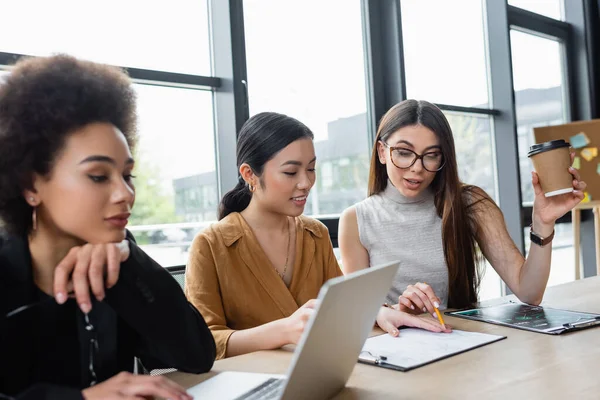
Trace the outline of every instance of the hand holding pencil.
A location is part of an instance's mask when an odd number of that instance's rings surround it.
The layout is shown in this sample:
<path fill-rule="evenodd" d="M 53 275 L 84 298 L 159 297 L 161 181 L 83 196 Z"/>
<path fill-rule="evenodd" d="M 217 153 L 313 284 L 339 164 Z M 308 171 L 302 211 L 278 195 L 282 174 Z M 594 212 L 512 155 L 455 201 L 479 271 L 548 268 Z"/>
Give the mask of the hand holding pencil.
<path fill-rule="evenodd" d="M 437 319 L 436 308 L 437 310 L 442 302 L 435 294 L 431 286 L 424 282 L 419 282 L 413 285 L 409 285 L 399 298 L 400 311 L 403 311 L 414 314 L 428 313 Z"/>
<path fill-rule="evenodd" d="M 442 315 L 439 310 L 440 305 L 442 302 L 436 295 L 431 286 L 424 282 L 419 282 L 414 285 L 409 285 L 407 288 L 399 298 L 398 309 L 400 311 L 418 315 L 424 313 L 429 313 L 440 325 L 445 332 L 451 331 L 451 328 L 445 324 Z"/>
<path fill-rule="evenodd" d="M 425 318 L 396 310 L 396 305 L 392 306 L 384 305 L 378 313 L 376 322 L 379 327 L 393 336 L 399 336 L 401 333 L 398 328 L 402 326 L 418 328 L 438 333 L 450 333 L 452 329 L 448 326 L 442 326 L 435 320 L 430 317 Z"/>

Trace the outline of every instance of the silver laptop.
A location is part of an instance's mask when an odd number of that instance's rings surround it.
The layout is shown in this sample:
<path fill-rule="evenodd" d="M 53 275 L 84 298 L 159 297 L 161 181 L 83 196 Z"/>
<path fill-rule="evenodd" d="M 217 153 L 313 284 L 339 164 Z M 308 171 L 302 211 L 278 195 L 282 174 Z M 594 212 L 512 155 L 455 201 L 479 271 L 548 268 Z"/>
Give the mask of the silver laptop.
<path fill-rule="evenodd" d="M 385 266 L 368 268 L 343 277 L 331 279 L 323 285 L 318 296 L 319 302 L 297 346 L 288 372 L 286 376 L 236 372 L 223 372 L 212 378 L 189 389 L 188 393 L 198 399 L 233 399 L 237 400 L 272 399 L 290 400 L 301 399 L 329 399 L 344 387 L 356 363 L 360 352 L 372 328 L 378 311 L 389 289 L 390 283 L 398 270 L 399 262 Z"/>

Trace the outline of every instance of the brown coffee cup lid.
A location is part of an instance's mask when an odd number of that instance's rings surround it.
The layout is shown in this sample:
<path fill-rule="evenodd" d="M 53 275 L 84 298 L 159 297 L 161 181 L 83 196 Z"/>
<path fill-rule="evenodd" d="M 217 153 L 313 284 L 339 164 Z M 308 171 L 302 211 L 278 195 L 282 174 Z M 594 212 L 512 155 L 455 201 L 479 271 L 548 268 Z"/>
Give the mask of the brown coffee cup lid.
<path fill-rule="evenodd" d="M 528 157 L 544 152 L 560 148 L 570 147 L 570 143 L 562 139 L 554 140 L 547 142 L 539 144 L 535 144 L 531 146 L 528 153 Z"/>

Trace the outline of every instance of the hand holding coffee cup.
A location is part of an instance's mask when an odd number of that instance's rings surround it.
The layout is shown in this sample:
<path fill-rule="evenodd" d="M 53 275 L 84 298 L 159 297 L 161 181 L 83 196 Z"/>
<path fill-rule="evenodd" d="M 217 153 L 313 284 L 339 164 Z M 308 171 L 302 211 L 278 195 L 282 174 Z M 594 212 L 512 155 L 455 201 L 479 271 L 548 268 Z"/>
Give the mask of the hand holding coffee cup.
<path fill-rule="evenodd" d="M 570 144 L 564 140 L 554 140 L 552 141 L 531 146 L 528 156 L 533 162 L 534 168 L 538 175 L 540 184 L 546 197 L 550 197 L 562 194 L 573 192 L 574 189 L 572 184 L 573 176 L 568 172 L 572 161 L 570 155 Z"/>
<path fill-rule="evenodd" d="M 534 220 L 544 224 L 553 224 L 559 218 L 578 204 L 584 197 L 584 191 L 587 185 L 580 178 L 579 171 L 571 167 L 575 154 L 571 152 L 570 144 L 563 140 L 556 140 L 531 146 L 528 156 L 532 160 L 535 170 L 532 174 L 532 182 L 535 194 L 534 207 Z"/>

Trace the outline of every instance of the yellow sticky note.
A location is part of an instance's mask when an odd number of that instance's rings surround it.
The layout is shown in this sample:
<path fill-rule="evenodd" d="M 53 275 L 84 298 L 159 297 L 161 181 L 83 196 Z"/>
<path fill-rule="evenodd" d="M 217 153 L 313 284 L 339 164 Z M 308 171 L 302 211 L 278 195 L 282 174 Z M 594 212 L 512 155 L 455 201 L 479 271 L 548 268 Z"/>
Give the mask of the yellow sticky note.
<path fill-rule="evenodd" d="M 580 169 L 581 165 L 580 157 L 575 156 L 573 162 L 572 167 L 576 169 Z"/>
<path fill-rule="evenodd" d="M 597 147 L 588 147 L 590 148 L 586 148 L 581 151 L 581 155 L 585 160 L 589 162 L 590 161 L 598 155 L 598 151 Z"/>
<path fill-rule="evenodd" d="M 591 196 L 588 192 L 584 192 L 584 200 L 583 198 L 582 203 L 587 203 L 591 201 Z"/>

